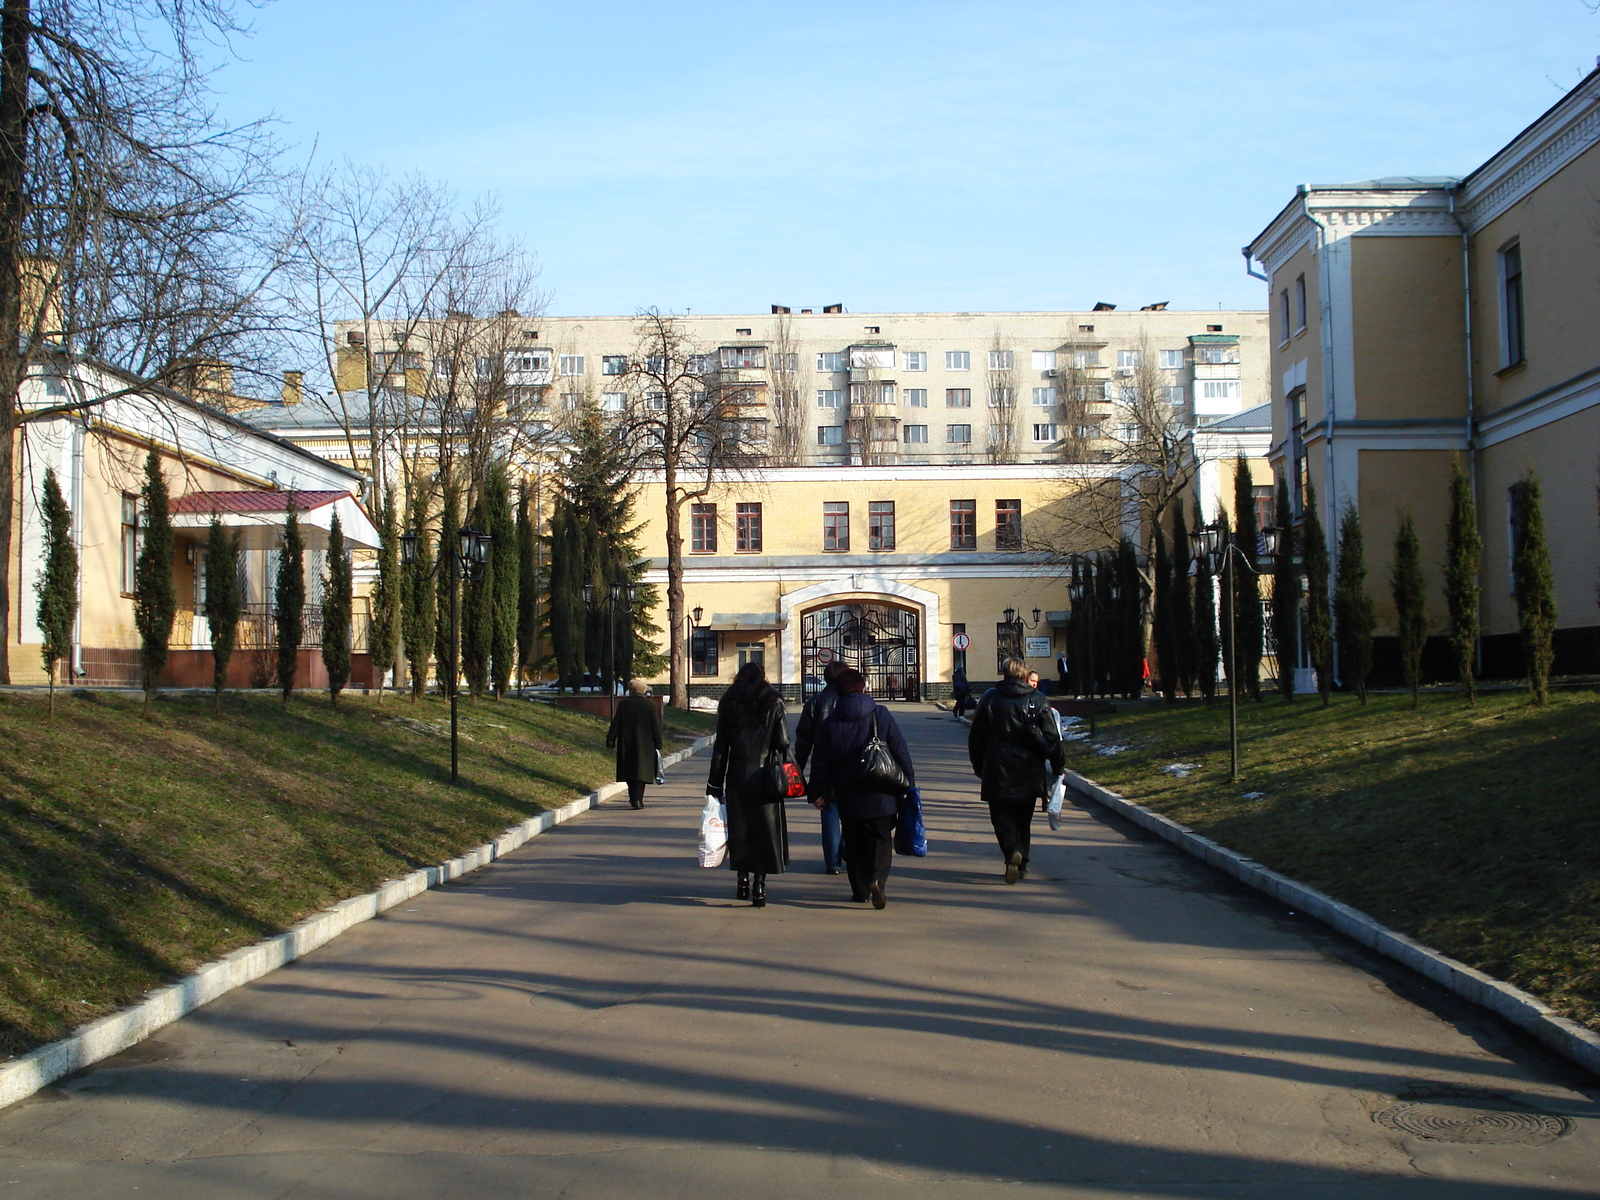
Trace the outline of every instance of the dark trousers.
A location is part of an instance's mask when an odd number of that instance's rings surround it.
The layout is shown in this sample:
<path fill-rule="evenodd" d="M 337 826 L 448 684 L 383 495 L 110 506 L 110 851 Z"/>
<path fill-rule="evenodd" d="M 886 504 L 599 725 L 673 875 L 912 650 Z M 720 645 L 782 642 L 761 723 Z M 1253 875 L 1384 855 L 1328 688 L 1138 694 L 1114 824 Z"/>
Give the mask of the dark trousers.
<path fill-rule="evenodd" d="M 1013 852 L 1021 851 L 1021 865 L 1024 869 L 1028 864 L 1031 836 L 1031 823 L 1035 809 L 1035 800 L 1019 802 L 991 802 L 989 806 L 992 825 L 1003 857 L 1008 863 Z"/>
<path fill-rule="evenodd" d="M 853 895 L 865 897 L 872 882 L 885 885 L 891 869 L 893 854 L 893 835 L 897 818 L 891 815 L 843 823 L 846 869 Z"/>
<path fill-rule="evenodd" d="M 631 805 L 637 806 L 642 804 L 646 785 L 645 781 L 627 780 L 627 786 L 629 799 Z"/>

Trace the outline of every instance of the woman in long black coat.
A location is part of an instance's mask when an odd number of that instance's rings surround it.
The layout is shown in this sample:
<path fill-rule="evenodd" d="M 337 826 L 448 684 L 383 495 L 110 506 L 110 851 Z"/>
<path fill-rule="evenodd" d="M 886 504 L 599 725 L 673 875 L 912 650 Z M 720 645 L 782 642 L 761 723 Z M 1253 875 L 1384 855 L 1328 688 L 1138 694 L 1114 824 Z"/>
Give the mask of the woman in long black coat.
<path fill-rule="evenodd" d="M 727 809 L 727 865 L 738 873 L 736 898 L 751 900 L 754 907 L 764 906 L 766 875 L 785 871 L 790 856 L 783 799 L 771 796 L 767 781 L 767 766 L 785 757 L 789 746 L 783 701 L 767 681 L 760 663 L 748 663 L 742 667 L 718 704 L 717 725 L 707 787 L 708 794 L 721 798 Z"/>
<path fill-rule="evenodd" d="M 655 782 L 657 777 L 657 756 L 663 745 L 662 725 L 655 702 L 648 694 L 648 684 L 638 679 L 629 682 L 627 695 L 618 701 L 607 736 L 606 745 L 616 750 L 616 780 L 627 784 L 631 808 L 643 808 L 643 795 L 646 784 Z"/>
<path fill-rule="evenodd" d="M 861 773 L 862 756 L 875 728 L 906 778 L 908 788 L 915 785 L 913 766 L 905 740 L 890 712 L 866 694 L 864 677 L 857 670 L 845 669 L 835 679 L 841 696 L 829 715 L 820 723 L 811 757 L 810 790 L 826 795 L 837 805 L 843 828 L 846 863 L 853 901 L 870 901 L 880 910 L 886 906 L 885 890 L 893 856 L 892 839 L 897 819 L 899 796 L 862 785 Z"/>

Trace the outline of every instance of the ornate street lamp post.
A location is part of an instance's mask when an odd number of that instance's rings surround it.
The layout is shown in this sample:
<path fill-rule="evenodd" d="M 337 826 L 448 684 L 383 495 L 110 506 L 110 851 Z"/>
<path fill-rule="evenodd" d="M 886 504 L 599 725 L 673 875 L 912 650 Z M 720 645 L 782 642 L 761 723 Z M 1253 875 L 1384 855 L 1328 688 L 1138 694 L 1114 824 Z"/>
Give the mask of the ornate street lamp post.
<path fill-rule="evenodd" d="M 1206 559 L 1214 576 L 1221 577 L 1224 597 L 1226 632 L 1225 670 L 1228 678 L 1230 735 L 1230 781 L 1237 782 L 1239 775 L 1237 649 L 1235 639 L 1235 594 L 1233 584 L 1236 563 L 1258 575 L 1265 573 L 1251 564 L 1249 557 L 1237 543 L 1237 534 L 1231 533 L 1224 539 L 1221 520 L 1199 528 L 1190 533 L 1190 550 L 1193 560 Z M 1267 570 L 1278 551 L 1279 530 L 1265 525 L 1260 531 L 1261 553 L 1256 557 Z"/>
<path fill-rule="evenodd" d="M 492 538 L 488 533 L 468 527 L 457 530 L 454 540 L 442 532 L 435 565 L 425 573 L 418 569 L 417 550 L 421 535 L 415 530 L 407 530 L 400 538 L 402 562 L 416 582 L 426 583 L 442 570 L 449 585 L 450 652 L 448 665 L 450 686 L 451 742 L 451 784 L 459 783 L 458 699 L 459 695 L 459 593 L 462 583 L 482 581 L 488 561 Z"/>
<path fill-rule="evenodd" d="M 614 717 L 616 700 L 615 671 L 615 611 L 619 605 L 630 614 L 637 598 L 637 586 L 631 582 L 611 582 L 608 587 L 603 602 L 606 614 L 607 628 L 606 645 L 607 651 L 601 674 L 601 681 L 609 696 L 609 712 Z M 602 603 L 594 584 L 584 584 L 582 590 L 585 605 L 591 611 L 597 611 Z"/>

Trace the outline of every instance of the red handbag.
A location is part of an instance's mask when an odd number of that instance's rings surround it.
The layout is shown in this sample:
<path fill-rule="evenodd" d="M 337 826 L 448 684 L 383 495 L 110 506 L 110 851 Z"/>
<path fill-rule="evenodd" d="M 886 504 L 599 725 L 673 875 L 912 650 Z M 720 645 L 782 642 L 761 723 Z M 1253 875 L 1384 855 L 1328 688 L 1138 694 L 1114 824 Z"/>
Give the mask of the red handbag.
<path fill-rule="evenodd" d="M 791 761 L 786 761 L 781 765 L 785 784 L 784 798 L 796 798 L 803 797 L 806 793 L 806 783 L 797 765 Z"/>
<path fill-rule="evenodd" d="M 786 758 L 768 763 L 766 770 L 766 801 L 771 802 L 780 802 L 784 800 L 802 797 L 806 794 L 806 783 L 798 767 L 792 760 Z"/>

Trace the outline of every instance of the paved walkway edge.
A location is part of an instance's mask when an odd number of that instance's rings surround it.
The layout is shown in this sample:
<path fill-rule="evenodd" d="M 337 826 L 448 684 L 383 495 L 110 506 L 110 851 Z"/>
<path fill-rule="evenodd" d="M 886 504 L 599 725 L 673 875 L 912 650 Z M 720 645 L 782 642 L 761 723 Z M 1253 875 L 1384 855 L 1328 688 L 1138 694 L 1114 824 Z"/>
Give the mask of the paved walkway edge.
<path fill-rule="evenodd" d="M 127 1049 L 190 1012 L 317 949 L 353 927 L 429 889 L 476 870 L 513 851 L 544 831 L 570 820 L 627 789 L 624 783 L 609 783 L 560 808 L 542 813 L 453 859 L 385 883 L 372 891 L 346 900 L 296 924 L 283 933 L 232 952 L 171 985 L 154 989 L 139 1003 L 89 1023 L 67 1037 L 45 1045 L 9 1063 L 0 1064 L 0 1109 L 25 1098 L 61 1077 Z M 665 765 L 672 766 L 712 744 L 708 736 L 664 758 Z"/>
<path fill-rule="evenodd" d="M 1185 826 L 1121 796 L 1068 769 L 1067 781 L 1076 791 L 1249 886 L 1319 920 L 1373 950 L 1399 962 L 1509 1021 L 1547 1046 L 1600 1076 L 1600 1034 L 1554 1012 L 1550 1007 L 1531 994 L 1436 951 L 1313 888 L 1271 870 L 1196 833 Z"/>

